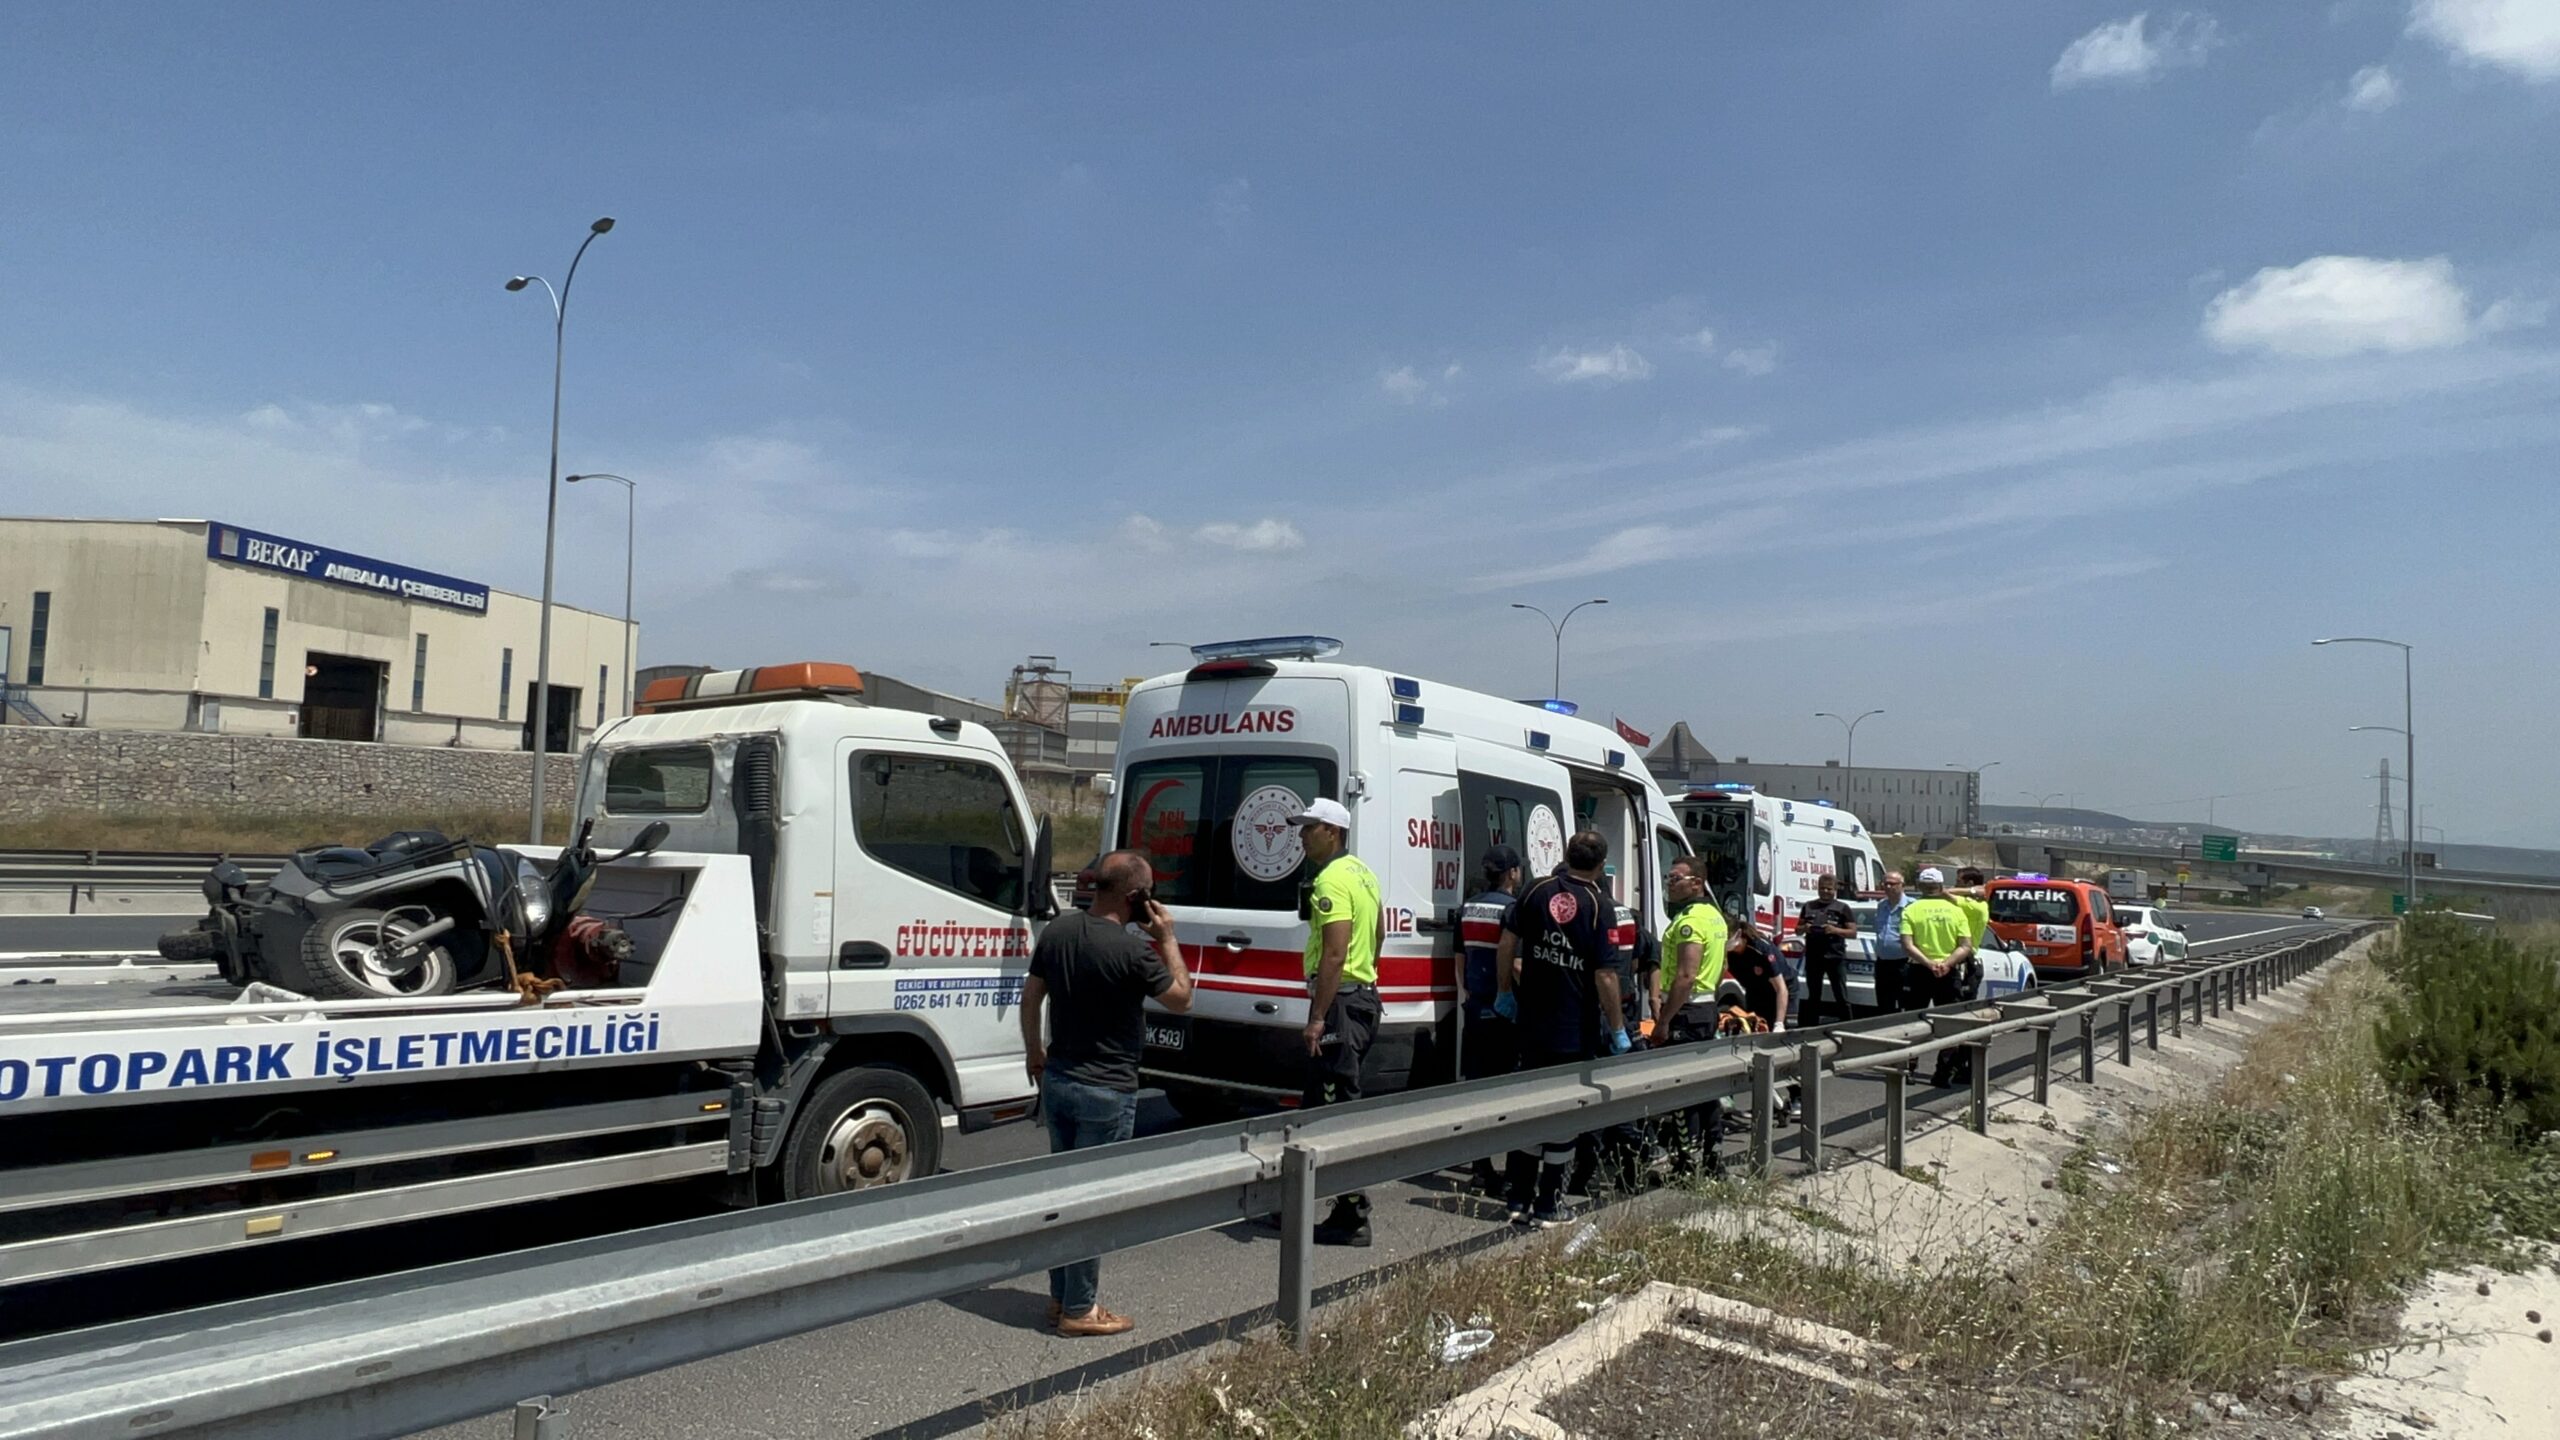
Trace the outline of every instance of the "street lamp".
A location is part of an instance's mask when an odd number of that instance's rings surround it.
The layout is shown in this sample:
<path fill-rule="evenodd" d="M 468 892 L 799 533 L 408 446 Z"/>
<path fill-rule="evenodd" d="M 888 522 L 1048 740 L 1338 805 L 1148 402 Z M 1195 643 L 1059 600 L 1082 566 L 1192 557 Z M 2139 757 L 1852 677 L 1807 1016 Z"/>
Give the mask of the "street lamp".
<path fill-rule="evenodd" d="M 1854 795 L 1854 731 L 1864 719 L 1886 713 L 1879 708 L 1860 713 L 1856 718 L 1845 717 L 1833 712 L 1814 712 L 1814 718 L 1831 718 L 1843 724 L 1847 732 L 1847 741 L 1844 765 L 1846 771 L 1844 795 Z M 1855 803 L 1853 798 L 1851 802 L 1853 809 Z"/>
<path fill-rule="evenodd" d="M 1539 607 L 1519 602 L 1512 602 L 1511 608 L 1527 610 L 1537 614 L 1551 625 L 1555 641 L 1555 659 L 1550 698 L 1561 698 L 1561 636 L 1564 627 L 1579 610 L 1588 606 L 1608 604 L 1608 599 L 1595 598 L 1581 602 L 1567 610 L 1562 620 L 1557 620 Z"/>
<path fill-rule="evenodd" d="M 562 369 L 565 345 L 565 306 L 578 264 L 592 240 L 610 231 L 616 222 L 609 216 L 594 220 L 558 290 L 540 276 L 518 275 L 505 282 L 508 292 L 519 292 L 536 283 L 541 284 L 555 309 L 555 368 L 542 595 L 540 605 L 536 692 L 532 720 L 533 740 L 531 844 L 541 844 L 547 807 L 546 768 L 549 710 L 549 668 L 559 476 L 559 447 Z"/>
<path fill-rule="evenodd" d="M 2414 758 L 2414 697 L 2412 647 L 2409 643 L 2378 637 L 2348 636 L 2314 639 L 2315 647 L 2347 642 L 2390 646 L 2401 651 L 2404 664 L 2404 726 L 2396 728 L 2405 740 L 2404 775 L 2413 824 L 2415 820 Z M 2405 896 L 2407 905 L 2414 911 L 2417 903 L 2418 887 L 2416 838 L 2413 830 L 2404 845 Z M 2368 727 L 2389 730 L 2395 727 Z"/>
<path fill-rule="evenodd" d="M 626 490 L 626 582 L 623 612 L 625 668 L 625 701 L 623 715 L 633 714 L 636 703 L 636 689 L 633 621 L 633 572 L 636 549 L 636 482 L 620 475 L 598 472 L 564 477 L 567 484 L 590 480 L 606 480 L 620 483 Z"/>

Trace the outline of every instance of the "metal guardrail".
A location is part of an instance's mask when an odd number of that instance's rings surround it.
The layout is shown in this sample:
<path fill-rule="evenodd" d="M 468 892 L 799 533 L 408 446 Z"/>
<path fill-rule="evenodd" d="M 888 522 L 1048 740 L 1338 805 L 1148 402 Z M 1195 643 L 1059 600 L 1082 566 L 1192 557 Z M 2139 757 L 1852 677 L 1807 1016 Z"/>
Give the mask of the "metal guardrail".
<path fill-rule="evenodd" d="M 79 914 L 84 900 L 94 902 L 98 891 L 195 891 L 213 865 L 227 859 L 239 864 L 252 880 L 268 880 L 284 862 L 285 856 L 176 852 L 124 852 L 89 850 L 0 850 L 0 892 L 68 892 L 68 913 Z"/>
<path fill-rule="evenodd" d="M 2245 1005 L 2334 957 L 2370 926 L 2212 961 L 2182 962 L 2139 979 L 2057 988 L 2036 999 L 1879 1016 L 1810 1031 L 1709 1042 L 1218 1126 L 829 1197 L 0 1345 L 0 1440 L 388 1438 L 517 1407 L 517 1435 L 564 1440 L 568 1420 L 550 1397 L 974 1289 L 1062 1264 L 1276 1211 L 1283 1216 L 1277 1310 L 1284 1332 L 1303 1345 L 1312 1313 L 1313 1230 L 1321 1197 L 1745 1093 L 1752 1097 L 1751 1164 L 1770 1166 L 1776 1083 L 1791 1077 L 1804 1087 L 1803 1159 L 1819 1165 L 1823 1076 L 1881 1068 L 1892 1092 L 1889 1162 L 1901 1161 L 1901 1058 L 1975 1046 L 1973 1126 L 1986 1125 L 1989 1041 L 2022 1028 L 2037 1032 L 2037 1093 L 2048 1086 L 2053 1030 L 2077 1022 L 2082 1076 L 2094 1074 L 2096 1013 L 2118 1008 L 2118 1063 L 2132 1063 L 2132 1005 L 2143 1003 L 2156 1047 L 2158 997 L 2170 995 L 2172 1011 Z"/>

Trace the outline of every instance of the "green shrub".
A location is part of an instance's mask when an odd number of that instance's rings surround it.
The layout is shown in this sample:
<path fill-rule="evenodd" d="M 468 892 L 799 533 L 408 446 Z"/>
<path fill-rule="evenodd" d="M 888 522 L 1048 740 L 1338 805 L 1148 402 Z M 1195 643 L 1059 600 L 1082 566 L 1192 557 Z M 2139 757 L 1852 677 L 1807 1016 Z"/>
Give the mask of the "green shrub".
<path fill-rule="evenodd" d="M 2376 1039 L 2385 1075 L 2402 1095 L 2429 1103 L 2458 1124 L 2487 1126 L 2526 1141 L 2560 1129 L 2560 950 L 2480 933 L 2447 916 L 2413 916 L 2385 962 L 2397 990 L 2377 1024 Z"/>

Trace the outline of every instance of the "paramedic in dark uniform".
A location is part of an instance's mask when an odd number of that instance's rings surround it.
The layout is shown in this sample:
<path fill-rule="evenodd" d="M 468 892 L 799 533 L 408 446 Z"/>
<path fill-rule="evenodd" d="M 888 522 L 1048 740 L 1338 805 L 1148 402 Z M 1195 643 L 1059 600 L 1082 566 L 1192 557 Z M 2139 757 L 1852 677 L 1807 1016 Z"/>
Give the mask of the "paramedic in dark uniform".
<path fill-rule="evenodd" d="M 1516 1049 L 1511 1023 L 1495 1011 L 1499 990 L 1494 973 L 1500 942 L 1523 878 L 1521 858 L 1513 847 L 1498 843 L 1487 850 L 1480 867 L 1482 890 L 1465 905 L 1460 919 L 1463 994 L 1460 1027 L 1460 1068 L 1462 1078 L 1471 1080 L 1507 1075 L 1514 1067 Z M 1502 1180 L 1491 1158 L 1479 1158 L 1472 1169 L 1476 1185 L 1487 1194 L 1501 1194 Z"/>
<path fill-rule="evenodd" d="M 1348 810 L 1337 801 L 1318 797 L 1289 819 L 1300 833 L 1310 883 L 1304 968 L 1309 992 L 1308 1019 L 1303 1029 L 1307 1066 L 1302 1108 L 1361 1099 L 1361 1069 L 1381 1019 L 1378 973 L 1383 917 L 1377 876 L 1363 861 L 1347 852 Z M 1362 1192 L 1339 1195 L 1329 1216 L 1314 1229 L 1318 1243 L 1359 1246 L 1370 1245 L 1369 1201 Z"/>
<path fill-rule="evenodd" d="M 1826 977 L 1837 1003 L 1837 1019 L 1854 1019 L 1848 996 L 1845 973 L 1846 943 L 1856 935 L 1854 912 L 1838 898 L 1838 882 L 1832 873 L 1817 876 L 1817 898 L 1798 908 L 1798 932 L 1802 947 L 1805 990 L 1799 1014 L 1804 1025 L 1818 1025 Z"/>
<path fill-rule="evenodd" d="M 1567 840 L 1566 873 L 1532 883 L 1514 906 L 1496 956 L 1497 1011 L 1515 1023 L 1521 1070 L 1573 1064 L 1632 1049 L 1625 1018 L 1625 997 L 1632 957 L 1620 908 L 1601 883 L 1608 842 L 1595 831 L 1581 831 Z M 1573 1215 L 1562 1196 L 1582 1140 L 1565 1136 L 1545 1143 L 1537 1156 L 1517 1151 L 1509 1159 L 1508 1200 L 1514 1221 L 1545 1227 L 1568 1223 Z"/>

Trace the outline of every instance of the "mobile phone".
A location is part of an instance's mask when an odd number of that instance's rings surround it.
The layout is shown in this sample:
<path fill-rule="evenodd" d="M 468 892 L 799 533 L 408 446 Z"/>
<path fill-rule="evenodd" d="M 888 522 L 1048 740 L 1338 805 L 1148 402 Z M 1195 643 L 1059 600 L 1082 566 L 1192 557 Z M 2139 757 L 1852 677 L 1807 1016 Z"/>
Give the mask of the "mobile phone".
<path fill-rule="evenodd" d="M 1128 899 L 1130 920 L 1134 923 L 1144 926 L 1152 921 L 1152 895 L 1150 889 L 1141 888 L 1130 893 Z"/>

